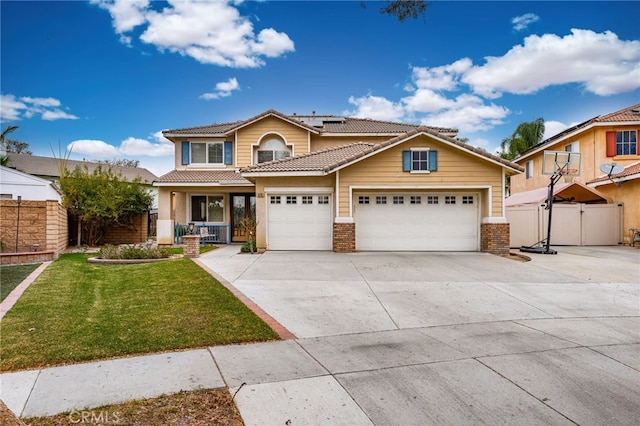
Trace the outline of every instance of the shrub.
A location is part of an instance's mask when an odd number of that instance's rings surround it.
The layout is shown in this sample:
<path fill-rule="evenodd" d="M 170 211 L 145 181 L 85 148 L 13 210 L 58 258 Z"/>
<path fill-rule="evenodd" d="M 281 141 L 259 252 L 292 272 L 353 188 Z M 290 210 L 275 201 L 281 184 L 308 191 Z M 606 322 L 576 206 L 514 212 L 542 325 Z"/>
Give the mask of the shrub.
<path fill-rule="evenodd" d="M 244 242 L 241 248 L 241 252 L 244 253 L 254 253 L 257 251 L 256 246 L 256 242 L 254 241 L 248 241 Z"/>
<path fill-rule="evenodd" d="M 104 259 L 156 259 L 167 258 L 171 256 L 171 254 L 167 249 L 155 247 L 151 247 L 142 244 L 136 245 L 132 245 L 116 246 L 107 244 L 102 247 L 98 253 L 98 257 Z"/>

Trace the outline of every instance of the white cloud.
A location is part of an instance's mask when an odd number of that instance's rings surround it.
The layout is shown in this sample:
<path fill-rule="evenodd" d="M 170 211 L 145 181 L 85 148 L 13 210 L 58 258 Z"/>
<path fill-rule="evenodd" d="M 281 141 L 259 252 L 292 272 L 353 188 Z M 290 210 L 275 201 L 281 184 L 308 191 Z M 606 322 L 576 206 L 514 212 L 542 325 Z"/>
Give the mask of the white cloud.
<path fill-rule="evenodd" d="M 519 31 L 526 29 L 531 23 L 537 22 L 540 18 L 536 15 L 532 13 L 526 13 L 526 14 L 512 18 L 512 22 L 514 30 Z"/>
<path fill-rule="evenodd" d="M 39 115 L 42 120 L 52 121 L 62 119 L 78 119 L 78 117 L 64 111 L 60 108 L 61 103 L 58 99 L 52 98 L 43 98 L 21 97 L 18 99 L 14 94 L 0 95 L 0 116 L 3 120 L 12 121 L 17 121 L 23 118 L 32 118 Z"/>
<path fill-rule="evenodd" d="M 215 88 L 215 92 L 205 93 L 198 97 L 206 100 L 217 99 L 230 96 L 232 91 L 239 90 L 239 86 L 238 82 L 236 78 L 231 78 L 225 82 L 220 82 L 216 84 Z"/>
<path fill-rule="evenodd" d="M 602 96 L 610 95 L 634 90 L 640 87 L 640 41 L 622 41 L 613 32 L 596 33 L 589 30 L 572 29 L 570 35 L 562 37 L 553 34 L 535 35 L 526 38 L 523 45 L 515 46 L 502 57 L 486 57 L 486 64 L 469 69 L 462 77 L 462 81 L 470 86 L 475 93 L 490 98 L 499 98 L 503 93 L 530 94 L 549 86 L 573 83 L 582 84 L 586 91 Z"/>
<path fill-rule="evenodd" d="M 99 158 L 118 157 L 126 157 L 128 158 L 141 156 L 150 157 L 174 156 L 174 144 L 163 136 L 161 130 L 151 135 L 151 140 L 132 137 L 128 137 L 121 142 L 119 146 L 115 146 L 101 140 L 76 140 L 67 145 L 67 149 L 74 154 L 81 154 Z"/>
<path fill-rule="evenodd" d="M 233 5 L 240 2 L 222 1 L 168 0 L 168 6 L 159 11 L 152 8 L 152 4 L 147 0 L 93 0 L 93 3 L 106 10 L 111 14 L 115 31 L 120 35 L 123 43 L 130 44 L 133 36 L 126 34 L 138 27 L 147 25 L 139 38 L 142 42 L 154 45 L 161 51 L 165 50 L 194 58 L 198 62 L 236 68 L 252 68 L 264 65 L 263 57 L 278 57 L 295 50 L 293 41 L 285 34 L 270 28 L 263 29 L 256 35 L 251 21 L 240 15 L 238 9 Z"/>
<path fill-rule="evenodd" d="M 83 154 L 98 157 L 106 157 L 117 156 L 120 154 L 119 150 L 115 147 L 106 143 L 106 142 L 99 140 L 76 140 L 67 145 L 67 150 L 74 154 Z"/>
<path fill-rule="evenodd" d="M 0 119 L 10 121 L 15 121 L 20 120 L 21 112 L 27 108 L 26 104 L 16 99 L 15 95 L 0 95 Z"/>
<path fill-rule="evenodd" d="M 457 128 L 462 132 L 485 131 L 503 123 L 511 111 L 491 100 L 501 98 L 503 93 L 527 95 L 550 86 L 566 84 L 581 84 L 585 90 L 601 96 L 632 91 L 640 87 L 640 41 L 622 41 L 612 32 L 596 33 L 592 31 L 574 29 L 571 34 L 563 37 L 551 34 L 526 37 L 522 45 L 515 46 L 500 57 L 488 57 L 484 65 L 474 66 L 470 59 L 462 58 L 450 64 L 432 68 L 414 67 L 411 74 L 412 82 L 404 88 L 410 93 L 398 101 L 369 95 L 361 97 L 350 96 L 349 102 L 357 107 L 354 116 L 392 120 L 401 118 L 408 121 L 418 120 L 427 125 Z M 560 123 L 551 122 L 546 126 L 554 134 L 564 129 Z"/>
<path fill-rule="evenodd" d="M 357 106 L 357 110 L 352 112 L 347 111 L 345 114 L 353 117 L 367 118 L 376 120 L 391 121 L 396 121 L 401 119 L 404 115 L 404 110 L 402 105 L 396 104 L 382 97 L 368 95 L 363 97 L 357 98 L 353 96 L 349 98 L 349 103 Z"/>

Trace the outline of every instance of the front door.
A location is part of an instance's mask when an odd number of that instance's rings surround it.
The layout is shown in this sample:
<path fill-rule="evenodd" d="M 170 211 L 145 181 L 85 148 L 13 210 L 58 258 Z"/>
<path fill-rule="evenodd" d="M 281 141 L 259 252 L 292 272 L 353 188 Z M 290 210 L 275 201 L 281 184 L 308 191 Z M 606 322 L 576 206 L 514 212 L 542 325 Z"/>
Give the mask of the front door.
<path fill-rule="evenodd" d="M 242 222 L 243 218 L 256 219 L 256 199 L 255 194 L 232 194 L 232 224 L 231 222 L 232 230 L 232 242 L 243 242 L 247 240 L 247 236 L 245 230 L 242 226 Z"/>

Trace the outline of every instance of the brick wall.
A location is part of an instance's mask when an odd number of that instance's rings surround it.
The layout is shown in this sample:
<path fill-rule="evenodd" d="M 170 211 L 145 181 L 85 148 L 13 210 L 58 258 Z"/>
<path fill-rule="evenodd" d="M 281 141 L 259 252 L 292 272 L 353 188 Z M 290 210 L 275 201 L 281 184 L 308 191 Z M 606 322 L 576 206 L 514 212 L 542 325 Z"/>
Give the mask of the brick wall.
<path fill-rule="evenodd" d="M 183 235 L 182 237 L 183 253 L 184 257 L 195 258 L 199 257 L 200 241 L 200 235 Z"/>
<path fill-rule="evenodd" d="M 133 230 L 126 227 L 110 227 L 106 230 L 102 240 L 102 244 L 134 244 L 147 241 L 148 235 L 148 214 L 143 214 L 134 220 L 134 228 Z"/>
<path fill-rule="evenodd" d="M 355 223 L 333 223 L 333 251 L 339 253 L 348 253 L 356 251 Z"/>
<path fill-rule="evenodd" d="M 510 251 L 510 225 L 507 223 L 502 223 L 496 224 L 486 223 L 481 225 L 481 251 L 503 256 L 508 255 Z"/>

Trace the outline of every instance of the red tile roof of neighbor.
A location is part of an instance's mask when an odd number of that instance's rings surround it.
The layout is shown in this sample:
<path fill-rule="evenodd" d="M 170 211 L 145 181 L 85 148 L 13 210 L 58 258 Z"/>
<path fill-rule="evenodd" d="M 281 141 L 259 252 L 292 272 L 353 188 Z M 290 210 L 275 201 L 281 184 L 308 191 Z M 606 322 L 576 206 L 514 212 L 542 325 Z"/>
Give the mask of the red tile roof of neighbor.
<path fill-rule="evenodd" d="M 610 179 L 626 178 L 637 174 L 636 178 L 640 178 L 640 162 L 626 166 L 623 171 L 617 174 L 614 174 L 610 176 L 606 175 L 602 176 L 588 182 L 586 183 L 589 184 L 606 181 Z"/>
<path fill-rule="evenodd" d="M 562 139 L 566 136 L 575 132 L 580 129 L 586 128 L 593 125 L 600 123 L 604 124 L 609 123 L 636 123 L 640 124 L 640 104 L 636 104 L 625 108 L 615 112 L 592 118 L 569 128 L 533 146 L 521 154 L 515 161 L 520 161 L 543 148 L 544 146 L 551 145 Z"/>
<path fill-rule="evenodd" d="M 326 135 L 359 134 L 375 134 L 390 135 L 404 133 L 421 126 L 420 125 L 376 120 L 328 115 L 286 115 L 271 109 L 246 120 L 223 123 L 215 123 L 211 125 L 167 130 L 163 131 L 164 136 L 214 136 L 223 137 L 236 130 L 268 116 L 274 116 L 306 129 L 316 134 Z M 457 129 L 437 127 L 428 127 L 433 131 L 454 137 L 457 133 Z"/>

